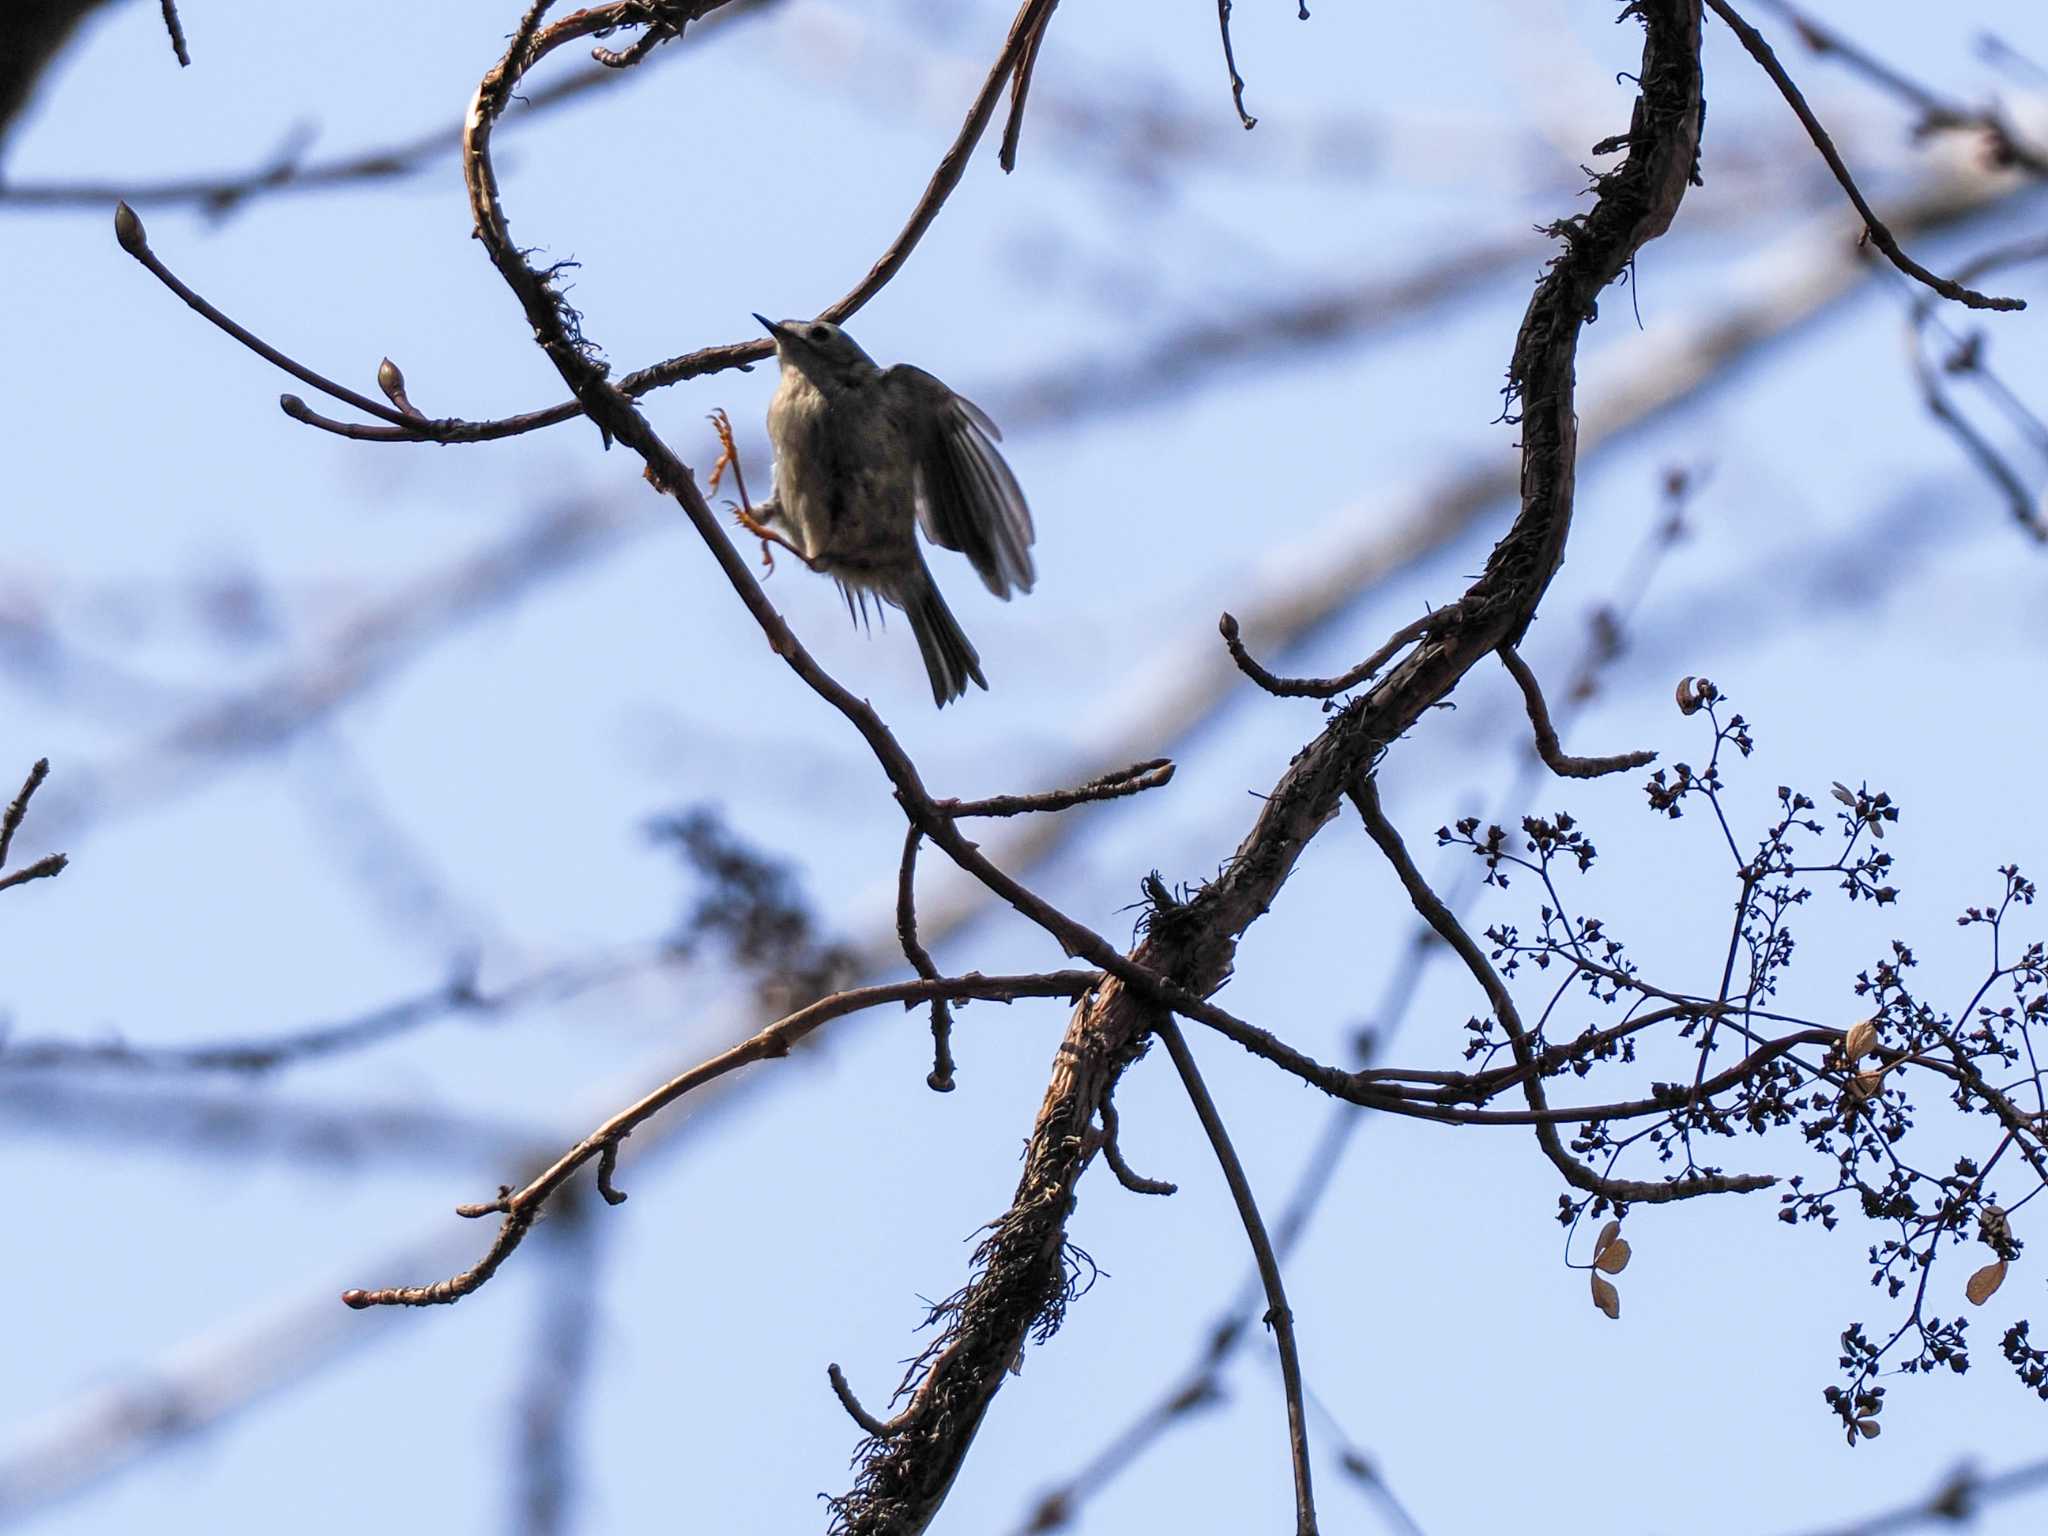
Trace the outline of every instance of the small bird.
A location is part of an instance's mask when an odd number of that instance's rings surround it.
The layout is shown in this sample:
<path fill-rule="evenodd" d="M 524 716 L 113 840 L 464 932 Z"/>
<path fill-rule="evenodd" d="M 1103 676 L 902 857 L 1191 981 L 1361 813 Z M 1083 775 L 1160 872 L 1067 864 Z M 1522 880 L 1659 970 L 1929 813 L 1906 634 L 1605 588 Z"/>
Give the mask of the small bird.
<path fill-rule="evenodd" d="M 1001 433 L 980 409 L 922 369 L 900 364 L 883 370 L 840 326 L 824 321 L 772 321 L 755 315 L 775 341 L 782 372 L 766 421 L 776 460 L 774 496 L 760 507 L 740 511 L 740 522 L 758 535 L 783 545 L 839 583 L 850 612 L 865 616 L 868 593 L 906 613 L 940 707 L 964 693 L 968 681 L 987 689 L 978 656 L 933 583 L 913 528 L 918 525 L 935 545 L 964 553 L 991 593 L 1002 599 L 1032 589 L 1034 525 L 1020 487 L 996 447 Z"/>

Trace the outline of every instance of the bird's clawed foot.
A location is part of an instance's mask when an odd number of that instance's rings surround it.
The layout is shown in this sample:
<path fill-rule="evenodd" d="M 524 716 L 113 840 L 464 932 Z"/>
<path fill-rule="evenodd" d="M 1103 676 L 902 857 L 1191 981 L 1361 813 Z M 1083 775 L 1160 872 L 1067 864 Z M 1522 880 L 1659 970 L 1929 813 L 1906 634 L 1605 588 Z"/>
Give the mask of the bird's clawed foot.
<path fill-rule="evenodd" d="M 761 540 L 762 565 L 766 574 L 772 574 L 775 567 L 773 545 L 779 545 L 793 554 L 807 566 L 812 564 L 804 552 L 755 514 L 748 496 L 732 427 L 727 413 L 720 407 L 708 416 L 720 443 L 720 452 L 709 473 L 707 490 L 709 494 L 715 494 L 728 467 L 732 470 L 740 501 L 738 507 L 728 502 L 736 524 Z"/>

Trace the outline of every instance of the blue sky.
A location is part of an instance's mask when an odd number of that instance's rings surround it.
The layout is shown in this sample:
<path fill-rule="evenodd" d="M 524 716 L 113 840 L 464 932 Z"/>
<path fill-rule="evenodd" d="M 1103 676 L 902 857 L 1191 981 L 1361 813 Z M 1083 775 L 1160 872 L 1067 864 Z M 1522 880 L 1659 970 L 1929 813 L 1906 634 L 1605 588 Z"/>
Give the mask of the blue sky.
<path fill-rule="evenodd" d="M 491 981 L 663 932 L 688 896 L 646 818 L 702 800 L 801 874 L 829 930 L 862 941 L 885 925 L 902 823 L 860 744 L 768 655 L 692 535 L 582 426 L 475 449 L 354 445 L 280 415 L 281 377 L 182 308 L 114 245 L 108 214 L 0 207 L 16 304 L 0 394 L 14 475 L 0 609 L 70 648 L 10 653 L 0 774 L 46 753 L 56 770 L 23 838 L 73 855 L 62 879 L 5 895 L 0 971 L 17 1035 L 169 1043 L 284 1030 L 429 987 L 469 948 Z M 1425 7 L 1237 7 L 1236 43 L 1257 131 L 1235 128 L 1209 13 L 1152 3 L 1058 14 L 1014 177 L 983 155 L 902 276 L 849 327 L 881 359 L 909 358 L 981 398 L 1266 300 L 1412 270 L 1440 250 L 1525 239 L 1527 258 L 1414 324 L 1195 377 L 1160 400 L 1009 439 L 1039 522 L 1039 590 L 1004 607 L 953 560 L 936 570 L 995 690 L 934 713 L 905 628 L 849 632 L 832 589 L 785 566 L 768 589 L 824 663 L 876 704 L 944 794 L 1052 784 L 1215 654 L 1214 621 L 1387 534 L 1450 472 L 1513 463 L 1496 392 L 1548 221 L 1576 207 L 1587 145 L 1625 126 L 1639 33 L 1599 5 Z M 1620 1324 L 1598 1317 L 1560 1256 L 1553 1173 L 1521 1135 L 1371 1123 L 1288 1276 L 1313 1388 L 1432 1534 L 1502 1523 L 1664 1532 L 1807 1530 L 1925 1491 L 1962 1457 L 1991 1468 L 2038 1455 L 2044 1423 L 1989 1347 L 2039 1289 L 2024 1263 L 1982 1318 L 1972 1374 L 1896 1388 L 1881 1440 L 1848 1452 L 1820 1401 L 1845 1322 L 1876 1317 L 1857 1232 L 1789 1231 L 1761 1196 L 1638 1212 Z M 1880 916 L 1821 900 L 1801 924 L 1803 1005 L 1855 1018 L 1847 981 L 1897 932 L 1958 998 L 1979 957 L 1951 920 L 2009 859 L 2040 870 L 2042 560 L 1916 403 L 1897 284 L 1885 275 L 1583 464 L 1573 548 L 1526 653 L 1546 678 L 1566 671 L 1588 606 L 1612 597 L 1675 462 L 1711 471 L 1622 660 L 1569 744 L 1696 757 L 1704 739 L 1669 703 L 1679 675 L 1712 675 L 1759 731 L 1730 801 L 1759 826 L 1776 785 L 1869 780 L 1896 795 L 1903 902 Z M 4 1460 L 96 1393 L 235 1347 L 285 1361 L 264 1320 L 319 1317 L 335 1361 L 26 1523 L 43 1532 L 504 1528 L 514 1390 L 554 1269 L 543 1247 L 460 1306 L 408 1318 L 322 1310 L 343 1286 L 426 1279 L 466 1261 L 484 1235 L 447 1213 L 515 1174 L 501 1156 L 319 1155 L 83 1132 L 16 1105 Z M 812 1529 L 857 1437 L 823 1382 L 833 1360 L 872 1401 L 894 1383 L 923 1305 L 962 1282 L 974 1231 L 1006 1202 L 1064 1009 L 966 1009 L 956 1094 L 930 1094 L 920 1021 L 889 1010 L 841 1024 L 625 1174 L 630 1204 L 602 1212 L 579 1528 Z M 751 332 L 748 314 L 812 311 L 844 291 L 891 237 L 953 131 L 1007 17 L 909 2 L 875 11 L 805 2 L 744 22 L 502 141 L 515 236 L 571 260 L 587 331 L 621 368 Z M 7 148 L 8 181 L 140 180 L 254 163 L 306 123 L 328 153 L 453 122 L 514 19 L 508 7 L 186 7 L 194 67 L 174 68 L 153 6 L 116 6 L 73 50 Z M 486 416 L 555 401 L 561 388 L 474 245 L 452 161 L 404 183 L 256 201 L 227 221 L 144 206 L 154 246 L 185 278 L 274 342 L 362 389 L 388 353 L 427 413 Z M 1119 1094 L 1127 1153 L 1182 1193 L 1145 1202 L 1092 1174 L 1073 1231 L 1106 1274 L 1000 1397 L 941 1528 L 1001 1531 L 1183 1366 L 1246 1265 L 1225 1193 L 1172 1075 L 1148 1059 Z M 491 1022 L 455 1022 L 248 1090 L 256 1106 L 458 1115 L 552 1145 L 746 1025 L 746 986 L 710 964 Z M 1706 187 L 1603 307 L 1581 373 L 1590 400 L 1730 306 L 1759 304 L 1839 201 L 1748 59 L 1710 28 Z M 1102 813 L 1037 879 L 1066 908 L 1121 937 L 1143 873 L 1196 881 L 1236 846 L 1255 802 L 1319 722 L 1314 705 L 1240 696 L 1184 744 L 1171 788 Z M 1410 928 L 1400 891 L 1352 827 L 1320 840 L 1244 948 L 1226 1002 L 1329 1058 L 1372 1008 Z M 434 628 L 283 750 L 188 759 L 166 744 L 214 700 L 320 671 L 347 619 L 552 516 L 596 527 L 577 558 L 470 623 Z M 1229 1395 L 1089 1505 L 1080 1529 L 1279 1529 L 1289 1506 L 1278 1378 L 1256 1349 L 1236 1363 Z M 1676 976 L 1715 964 L 1729 885 L 1705 826 L 1652 819 L 1633 779 L 1536 791 L 1588 820 L 1604 852 L 1591 899 Z M 1506 679 L 1482 670 L 1387 760 L 1386 799 L 1420 856 L 1441 821 L 1493 811 L 1521 740 Z M 1981 30 L 2048 54 L 2038 7 L 1975 0 L 1937 21 L 1905 3 L 1814 8 L 1967 100 L 2014 88 L 1971 51 Z M 1278 658 L 1292 671 L 1337 670 L 1464 582 L 1506 523 L 1498 505 Z M 1270 1215 L 1323 1119 L 1316 1095 L 1193 1035 Z M 1892 104 L 1784 49 L 1874 191 L 1901 194 L 1944 172 L 1951 150 L 1912 144 Z M 648 411 L 692 463 L 707 464 L 705 413 L 730 409 L 766 482 L 758 426 L 773 379 L 760 369 L 663 391 Z M 1451 1066 L 1476 996 L 1438 967 L 1401 1032 L 1402 1060 Z M 1044 938 L 988 918 L 939 947 L 949 969 L 1055 965 Z M 1128 161 L 1083 110 L 1165 103 L 1199 134 Z M 2010 380 L 2040 401 L 2048 359 L 2036 315 L 1982 323 Z M 2041 226 L 2038 193 L 1920 247 L 1933 266 Z M 1379 1528 L 1326 1463 L 1325 1529 Z M 1481 922 L 1528 914 L 1519 889 L 1480 907 Z M 1730 1163 L 1767 1167 L 1792 1148 L 1736 1145 Z M 1980 1528 L 2034 1529 L 2023 1505 Z"/>

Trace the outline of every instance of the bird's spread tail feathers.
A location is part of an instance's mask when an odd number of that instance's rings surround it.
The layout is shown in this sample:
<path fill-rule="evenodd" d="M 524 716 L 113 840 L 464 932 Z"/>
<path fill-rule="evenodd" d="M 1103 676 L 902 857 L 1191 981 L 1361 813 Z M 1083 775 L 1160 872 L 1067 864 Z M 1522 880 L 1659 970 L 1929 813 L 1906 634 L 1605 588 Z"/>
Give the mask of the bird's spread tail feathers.
<path fill-rule="evenodd" d="M 941 707 L 964 693 L 969 680 L 985 690 L 989 687 L 980 669 L 978 656 L 926 572 L 919 570 L 917 581 L 900 595 L 900 602 L 923 655 L 935 701 Z"/>

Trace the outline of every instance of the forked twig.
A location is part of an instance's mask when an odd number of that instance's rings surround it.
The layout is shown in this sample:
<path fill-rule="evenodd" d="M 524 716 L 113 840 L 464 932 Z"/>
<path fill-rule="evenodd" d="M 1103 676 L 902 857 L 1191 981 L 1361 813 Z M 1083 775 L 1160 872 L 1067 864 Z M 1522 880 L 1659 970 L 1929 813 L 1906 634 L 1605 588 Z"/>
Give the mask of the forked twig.
<path fill-rule="evenodd" d="M 50 772 L 47 758 L 37 761 L 32 767 L 21 789 L 0 817 L 0 868 L 5 865 L 14 835 L 24 819 L 30 801 Z M 68 864 L 68 857 L 62 853 L 51 854 L 0 878 L 0 890 L 59 874 Z"/>
<path fill-rule="evenodd" d="M 669 1080 L 606 1120 L 520 1189 L 504 1188 L 495 1199 L 458 1208 L 458 1214 L 471 1218 L 501 1214 L 504 1223 L 483 1256 L 472 1267 L 432 1284 L 349 1290 L 341 1298 L 351 1307 L 444 1305 L 461 1299 L 484 1285 L 525 1237 L 548 1200 L 585 1163 L 604 1160 L 638 1126 L 690 1092 L 753 1062 L 787 1056 L 795 1044 L 834 1018 L 889 1002 L 922 1000 L 935 996 L 1010 1001 L 1026 997 L 1076 997 L 1100 980 L 1094 971 L 1068 971 L 1029 975 L 984 976 L 975 974 L 929 982 L 923 979 L 841 991 L 784 1017 L 733 1047 Z"/>

